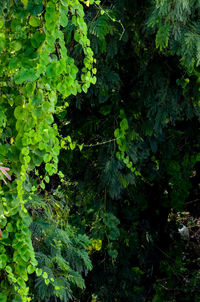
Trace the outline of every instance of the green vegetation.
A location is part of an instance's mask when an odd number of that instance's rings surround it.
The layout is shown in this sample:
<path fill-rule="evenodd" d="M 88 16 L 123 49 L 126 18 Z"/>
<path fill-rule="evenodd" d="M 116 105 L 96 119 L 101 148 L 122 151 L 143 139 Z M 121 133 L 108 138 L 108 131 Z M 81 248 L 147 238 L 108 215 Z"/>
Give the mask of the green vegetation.
<path fill-rule="evenodd" d="M 0 190 L 0 302 L 57 302 L 64 301 L 87 302 L 147 302 L 200 301 L 199 199 L 200 167 L 200 124 L 200 68 L 200 31 L 199 27 L 200 1 L 178 0 L 147 1 L 135 0 L 106 0 L 102 2 L 95 0 L 1 0 L 0 4 L 0 134 L 0 176 L 2 180 Z M 177 229 L 187 229 L 185 234 Z"/>

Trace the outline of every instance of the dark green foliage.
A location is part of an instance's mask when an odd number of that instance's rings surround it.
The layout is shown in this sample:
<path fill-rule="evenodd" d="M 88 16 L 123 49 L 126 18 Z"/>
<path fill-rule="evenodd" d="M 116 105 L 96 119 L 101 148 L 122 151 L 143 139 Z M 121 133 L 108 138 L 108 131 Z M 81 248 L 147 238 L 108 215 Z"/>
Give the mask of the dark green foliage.
<path fill-rule="evenodd" d="M 199 160 L 199 96 L 197 70 L 191 72 L 191 68 L 181 57 L 182 44 L 179 53 L 172 48 L 176 43 L 176 34 L 168 24 L 161 26 L 159 22 L 155 23 L 159 32 L 156 37 L 152 29 L 153 19 L 162 17 L 160 13 L 152 12 L 154 3 L 137 1 L 105 1 L 103 9 L 110 15 L 99 16 L 98 11 L 88 10 L 88 19 L 94 16 L 89 27 L 93 49 L 97 57 L 97 85 L 91 88 L 86 96 L 78 96 L 65 119 L 71 122 L 66 128 L 64 119 L 59 126 L 63 134 L 73 132 L 72 140 L 92 147 L 83 147 L 83 151 L 70 152 L 68 156 L 61 154 L 61 160 L 68 166 L 62 170 L 69 178 L 78 181 L 72 197 L 70 221 L 97 238 L 103 239 L 102 249 L 91 254 L 93 262 L 93 269 L 86 279 L 86 290 L 79 300 L 84 301 L 92 299 L 92 294 L 97 297 L 95 301 L 135 301 L 185 301 L 181 296 L 187 294 L 190 300 L 197 299 L 194 283 L 198 281 L 197 271 L 190 268 L 191 282 L 187 286 L 186 267 L 182 257 L 183 247 L 177 230 L 178 226 L 170 222 L 168 217 L 172 209 L 182 211 L 186 202 L 197 195 L 191 196 L 191 177 L 194 167 Z M 117 241 L 103 235 L 104 229 L 101 223 L 103 212 L 112 213 L 120 222 L 118 226 L 120 235 Z M 126 30 L 120 41 L 121 27 L 113 19 L 121 21 Z M 178 257 L 171 271 L 171 263 L 168 259 Z M 187 11 L 180 2 L 180 15 Z M 182 273 L 182 285 L 175 276 Z M 173 286 L 162 281 L 169 279 L 174 281 Z M 100 144 L 116 137 L 116 141 Z M 173 250 L 174 240 L 179 248 Z M 163 20 L 169 11 L 167 8 L 163 15 Z M 188 23 L 190 17 L 182 15 Z M 77 218 L 77 212 L 79 217 L 84 217 L 83 221 Z M 170 47 L 161 52 L 169 43 Z M 97 26 L 102 23 L 101 30 Z M 177 288 L 173 291 L 167 289 Z M 190 74 L 185 72 L 190 69 Z"/>
<path fill-rule="evenodd" d="M 76 288 L 84 289 L 85 285 L 83 277 L 83 273 L 85 275 L 92 269 L 92 265 L 88 255 L 88 250 L 90 243 L 89 238 L 84 234 L 78 234 L 76 229 L 68 224 L 69 207 L 66 204 L 66 198 L 63 192 L 60 189 L 55 191 L 48 199 L 47 195 L 43 202 L 39 196 L 31 200 L 33 201 L 28 206 L 33 214 L 33 222 L 31 226 L 32 234 L 32 239 L 36 254 L 36 258 L 38 262 L 38 267 L 48 274 L 50 281 L 46 282 L 42 276 L 37 277 L 33 284 L 31 285 L 32 291 L 33 301 L 51 301 L 54 299 L 58 298 L 62 301 L 69 301 L 73 296 L 72 290 Z"/>

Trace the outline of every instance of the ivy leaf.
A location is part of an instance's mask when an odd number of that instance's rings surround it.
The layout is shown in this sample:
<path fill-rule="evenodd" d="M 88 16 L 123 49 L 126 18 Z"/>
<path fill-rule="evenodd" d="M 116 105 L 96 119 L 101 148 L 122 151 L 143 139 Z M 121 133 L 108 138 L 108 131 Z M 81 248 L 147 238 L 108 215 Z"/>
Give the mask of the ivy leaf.
<path fill-rule="evenodd" d="M 48 278 L 48 274 L 45 272 L 43 272 L 43 275 L 42 275 L 44 279 L 47 279 Z"/>
<path fill-rule="evenodd" d="M 29 265 L 27 268 L 27 270 L 28 274 L 32 274 L 35 270 L 35 267 L 33 265 Z"/>
<path fill-rule="evenodd" d="M 37 276 L 41 276 L 42 274 L 42 269 L 37 268 L 36 270 L 36 274 Z"/>

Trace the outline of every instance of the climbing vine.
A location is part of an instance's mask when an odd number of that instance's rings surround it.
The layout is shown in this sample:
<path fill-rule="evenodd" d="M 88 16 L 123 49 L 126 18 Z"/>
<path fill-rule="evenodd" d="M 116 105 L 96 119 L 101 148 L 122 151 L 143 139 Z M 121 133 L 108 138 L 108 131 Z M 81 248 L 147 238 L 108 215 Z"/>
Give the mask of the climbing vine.
<path fill-rule="evenodd" d="M 0 121 L 0 160 L 11 169 L 12 177 L 12 182 L 1 187 L 0 220 L 1 235 L 0 244 L 0 267 L 1 271 L 0 284 L 0 301 L 15 301 L 20 297 L 22 301 L 30 301 L 29 290 L 26 284 L 29 275 L 36 271 L 37 275 L 41 275 L 42 271 L 38 269 L 34 251 L 31 240 L 31 233 L 29 229 L 31 219 L 25 206 L 27 199 L 31 199 L 35 191 L 45 189 L 45 183 L 49 182 L 52 175 L 58 173 L 58 157 L 61 147 L 58 128 L 54 121 L 57 101 L 65 108 L 68 106 L 67 98 L 82 91 L 86 93 L 91 84 L 96 84 L 96 75 L 95 61 L 87 34 L 87 26 L 84 19 L 84 11 L 83 4 L 90 5 L 94 0 L 87 1 L 71 0 L 22 0 L 13 1 L 1 1 L 0 14 L 0 59 L 1 63 L 0 74 L 1 97 L 0 108 L 1 112 Z M 69 22 L 74 28 L 73 44 L 81 45 L 84 61 L 76 63 L 76 60 L 68 55 L 66 33 Z M 43 277 L 48 285 L 48 275 L 43 271 Z M 44 166 L 44 173 L 38 173 L 40 165 Z M 31 190 L 27 195 L 27 183 Z"/>
<path fill-rule="evenodd" d="M 118 151 L 116 154 L 117 159 L 123 162 L 128 169 L 136 176 L 137 176 L 141 175 L 139 171 L 137 171 L 132 160 L 130 158 L 128 154 L 128 149 L 129 149 L 127 136 L 129 136 L 127 134 L 129 127 L 128 121 L 125 113 L 123 109 L 121 109 L 120 112 L 120 116 L 119 116 L 121 120 L 120 123 L 120 127 L 115 129 L 114 134 L 118 147 L 119 150 Z M 134 131 L 132 132 L 131 139 L 132 141 L 137 140 L 141 140 L 141 139 L 138 134 Z"/>

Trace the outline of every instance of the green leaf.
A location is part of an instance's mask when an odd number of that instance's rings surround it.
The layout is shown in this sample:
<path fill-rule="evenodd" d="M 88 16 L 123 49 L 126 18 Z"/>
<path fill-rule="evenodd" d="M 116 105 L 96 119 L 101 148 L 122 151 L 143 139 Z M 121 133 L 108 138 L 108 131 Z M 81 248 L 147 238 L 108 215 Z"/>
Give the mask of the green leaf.
<path fill-rule="evenodd" d="M 22 47 L 22 43 L 19 41 L 12 41 L 10 45 L 10 48 L 13 49 L 11 50 L 16 52 L 19 51 Z"/>
<path fill-rule="evenodd" d="M 3 255 L 0 255 L 0 269 L 3 269 L 6 265 L 7 261 L 7 257 L 4 253 Z"/>
<path fill-rule="evenodd" d="M 6 231 L 10 233 L 14 231 L 13 227 L 11 223 L 8 223 L 6 229 Z"/>
<path fill-rule="evenodd" d="M 48 274 L 45 272 L 44 271 L 42 275 L 44 279 L 47 279 L 48 278 Z"/>
<path fill-rule="evenodd" d="M 48 78 L 51 78 L 56 76 L 57 75 L 57 71 L 56 69 L 57 65 L 56 67 L 57 63 L 56 62 L 52 62 L 47 66 L 46 70 L 46 74 Z"/>
<path fill-rule="evenodd" d="M 70 149 L 73 150 L 75 149 L 76 145 L 76 143 L 70 143 Z"/>
<path fill-rule="evenodd" d="M 37 78 L 37 77 L 34 71 L 30 69 L 29 70 L 21 69 L 22 70 L 18 71 L 14 77 L 16 84 L 21 84 L 28 80 L 32 82 L 36 80 Z"/>
<path fill-rule="evenodd" d="M 119 138 L 120 136 L 120 132 L 118 128 L 116 130 L 115 128 L 114 134 L 115 138 Z"/>
<path fill-rule="evenodd" d="M 41 182 L 40 186 L 44 191 L 45 187 L 45 186 L 44 182 Z"/>
<path fill-rule="evenodd" d="M 12 268 L 10 266 L 6 266 L 5 270 L 6 270 L 7 273 L 11 273 L 12 272 Z"/>
<path fill-rule="evenodd" d="M 31 16 L 29 20 L 29 24 L 33 27 L 37 27 L 40 26 L 40 18 L 39 17 Z"/>
<path fill-rule="evenodd" d="M 61 11 L 60 20 L 60 25 L 64 27 L 65 27 L 69 24 L 68 23 L 67 11 L 63 10 Z"/>
<path fill-rule="evenodd" d="M 42 269 L 36 268 L 36 274 L 38 277 L 42 275 Z"/>
<path fill-rule="evenodd" d="M 44 179 L 46 182 L 47 183 L 49 183 L 50 179 L 48 175 L 46 175 Z"/>
<path fill-rule="evenodd" d="M 35 270 L 35 267 L 33 265 L 29 265 L 27 268 L 27 270 L 28 274 L 32 274 Z"/>
<path fill-rule="evenodd" d="M 129 128 L 127 119 L 125 118 L 120 122 L 120 126 L 123 131 L 127 130 Z"/>
<path fill-rule="evenodd" d="M 95 68 L 93 68 L 92 71 L 93 74 L 96 74 L 97 73 L 97 69 Z"/>
<path fill-rule="evenodd" d="M 84 146 L 84 144 L 80 144 L 82 145 L 78 145 L 80 151 L 82 151 L 82 150 Z"/>

